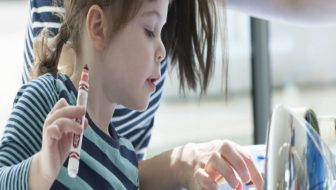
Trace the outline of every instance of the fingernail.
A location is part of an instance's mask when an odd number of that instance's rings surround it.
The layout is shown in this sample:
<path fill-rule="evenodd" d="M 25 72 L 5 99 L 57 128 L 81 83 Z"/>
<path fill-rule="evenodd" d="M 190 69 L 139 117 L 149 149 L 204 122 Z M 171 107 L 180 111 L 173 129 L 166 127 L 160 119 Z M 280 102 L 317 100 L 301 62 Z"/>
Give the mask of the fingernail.
<path fill-rule="evenodd" d="M 245 184 L 252 183 L 252 179 L 251 181 L 250 177 L 248 177 L 244 178 L 248 180 L 244 181 Z"/>
<path fill-rule="evenodd" d="M 254 184 L 252 180 L 250 180 L 250 181 L 245 184 L 247 185 L 253 185 Z"/>
<path fill-rule="evenodd" d="M 241 177 L 243 177 L 241 179 L 244 184 L 245 184 L 251 181 L 250 175 L 246 172 L 244 172 Z"/>

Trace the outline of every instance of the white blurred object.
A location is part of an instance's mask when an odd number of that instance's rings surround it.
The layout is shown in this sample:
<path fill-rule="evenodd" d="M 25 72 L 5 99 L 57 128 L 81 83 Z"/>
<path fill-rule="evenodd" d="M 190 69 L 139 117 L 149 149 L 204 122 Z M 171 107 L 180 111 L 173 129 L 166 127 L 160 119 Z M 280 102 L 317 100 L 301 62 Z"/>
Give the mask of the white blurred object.
<path fill-rule="evenodd" d="M 22 84 L 21 76 L 24 60 L 23 51 L 27 20 L 28 16 L 28 12 L 27 1 L 0 1 L 0 21 L 1 25 L 0 36 L 0 49 L 2 72 L 0 76 L 0 84 L 1 88 L 0 93 L 0 138 L 2 137 L 3 130 L 8 118 L 11 111 L 15 96 L 17 92 Z"/>
<path fill-rule="evenodd" d="M 296 112 L 291 109 L 281 105 L 277 105 L 272 113 L 272 117 L 268 132 L 266 154 L 265 179 L 265 189 L 272 189 L 288 190 L 297 189 L 301 190 L 312 189 L 336 189 L 336 168 L 335 157 L 327 145 L 322 140 L 316 131 L 318 131 L 318 124 L 317 119 L 314 114 L 311 113 L 312 119 L 309 123 L 305 120 L 308 112 L 305 113 L 303 118 L 300 113 Z"/>
<path fill-rule="evenodd" d="M 333 153 L 334 154 L 336 155 L 336 115 L 325 115 L 323 116 L 318 116 L 318 119 L 320 131 L 320 135 L 324 142 L 326 143 Z"/>
<path fill-rule="evenodd" d="M 271 121 L 268 130 L 266 149 L 265 152 L 265 145 L 253 146 L 247 147 L 258 169 L 264 177 L 265 184 L 264 188 L 267 190 L 304 190 L 308 189 L 311 190 L 332 190 L 336 189 L 336 158 L 331 149 L 335 150 L 336 135 L 335 122 L 335 115 L 317 117 L 315 113 L 312 109 L 302 108 L 291 108 L 281 105 L 277 105 L 273 111 Z M 231 190 L 232 188 L 226 183 L 219 186 L 219 190 Z M 254 185 L 246 185 L 243 190 L 250 190 L 255 189 Z"/>

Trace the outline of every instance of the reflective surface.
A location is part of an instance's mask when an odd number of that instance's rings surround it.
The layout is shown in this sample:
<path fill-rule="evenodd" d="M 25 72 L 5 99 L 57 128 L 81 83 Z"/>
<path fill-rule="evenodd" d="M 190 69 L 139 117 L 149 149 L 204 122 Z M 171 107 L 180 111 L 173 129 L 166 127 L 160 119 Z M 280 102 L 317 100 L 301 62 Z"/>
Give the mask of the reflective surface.
<path fill-rule="evenodd" d="M 336 189 L 336 172 L 335 157 L 324 143 L 311 125 L 305 121 L 303 117 L 284 106 L 277 106 L 273 111 L 272 118 L 268 129 L 265 174 L 265 189 L 269 190 L 282 189 L 280 190 L 308 189 L 313 190 L 332 189 Z"/>

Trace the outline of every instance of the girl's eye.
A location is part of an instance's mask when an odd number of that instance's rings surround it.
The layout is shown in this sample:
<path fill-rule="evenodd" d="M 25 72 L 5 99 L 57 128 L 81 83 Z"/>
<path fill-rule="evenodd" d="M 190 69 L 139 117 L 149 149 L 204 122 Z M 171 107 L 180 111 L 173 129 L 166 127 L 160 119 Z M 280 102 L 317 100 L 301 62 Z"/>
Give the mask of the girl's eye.
<path fill-rule="evenodd" d="M 155 38 L 155 33 L 154 32 L 150 30 L 145 28 L 144 31 L 145 29 L 145 34 L 150 38 Z"/>

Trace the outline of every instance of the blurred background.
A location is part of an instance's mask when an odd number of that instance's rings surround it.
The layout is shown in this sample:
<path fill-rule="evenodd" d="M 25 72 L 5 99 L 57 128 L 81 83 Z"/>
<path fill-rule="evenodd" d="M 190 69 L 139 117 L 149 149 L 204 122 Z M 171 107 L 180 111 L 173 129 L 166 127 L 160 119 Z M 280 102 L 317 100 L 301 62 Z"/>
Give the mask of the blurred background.
<path fill-rule="evenodd" d="M 253 134 L 253 124 L 252 78 L 250 17 L 246 14 L 228 10 L 227 15 L 228 47 L 227 51 L 229 56 L 228 96 L 226 101 L 221 82 L 223 82 L 222 65 L 219 61 L 215 69 L 215 76 L 210 86 L 207 96 L 199 98 L 198 94 L 187 92 L 185 96 L 179 94 L 179 87 L 173 70 L 166 81 L 163 100 L 159 109 L 156 114 L 155 125 L 151 142 L 147 155 L 150 156 L 175 146 L 189 142 L 201 142 L 213 139 L 229 139 L 243 145 L 249 145 L 254 143 Z M 271 90 L 271 108 L 278 103 L 294 106 L 312 107 L 318 114 L 327 114 L 336 113 L 336 52 L 336 26 L 300 26 L 292 24 L 276 22 L 269 22 L 269 29 L 270 76 Z M 27 1 L 22 0 L 8 1 L 0 0 L 0 50 L 1 64 L 0 87 L 0 136 L 9 114 L 15 95 L 21 84 L 21 76 L 23 65 L 23 50 L 28 12 Z M 223 50 L 218 49 L 218 53 Z"/>

